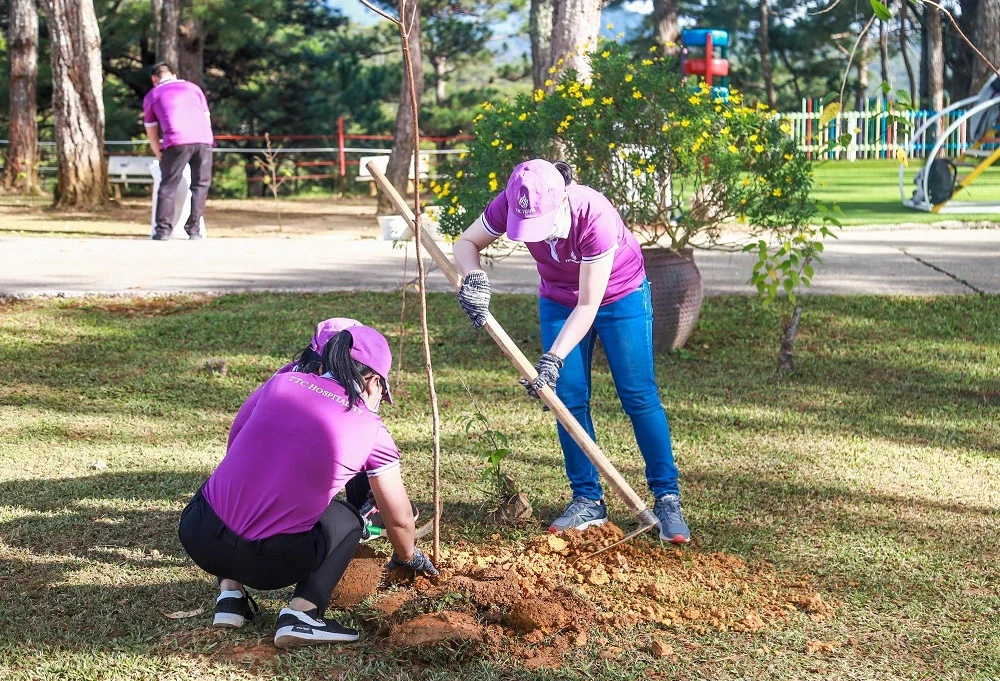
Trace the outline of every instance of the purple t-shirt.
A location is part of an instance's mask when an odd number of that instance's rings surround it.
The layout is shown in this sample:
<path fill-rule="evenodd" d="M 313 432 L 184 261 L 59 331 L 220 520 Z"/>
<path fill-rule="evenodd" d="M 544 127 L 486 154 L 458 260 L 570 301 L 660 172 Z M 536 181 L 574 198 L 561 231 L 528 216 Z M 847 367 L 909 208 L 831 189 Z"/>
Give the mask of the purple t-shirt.
<path fill-rule="evenodd" d="M 311 529 L 336 495 L 355 474 L 364 471 L 372 478 L 399 467 L 399 451 L 380 417 L 361 404 L 347 410 L 346 390 L 333 379 L 292 371 L 285 367 L 254 392 L 241 407 L 231 429 L 226 455 L 206 483 L 203 492 L 208 503 L 227 527 L 244 539 L 255 540 L 281 534 L 305 532 Z"/>
<path fill-rule="evenodd" d="M 587 186 L 572 184 L 567 187 L 572 223 L 566 238 L 555 237 L 539 242 L 525 244 L 535 261 L 541 279 L 539 293 L 543 297 L 569 307 L 576 307 L 579 297 L 579 276 L 581 263 L 596 261 L 606 257 L 614 257 L 610 279 L 601 305 L 608 305 L 635 291 L 645 279 L 644 265 L 639 244 L 622 220 L 618 212 L 604 195 Z M 484 226 L 493 235 L 499 237 L 506 233 L 508 204 L 505 194 L 501 192 L 488 206 L 483 215 Z"/>
<path fill-rule="evenodd" d="M 143 102 L 144 121 L 147 128 L 159 125 L 162 133 L 162 149 L 184 144 L 213 144 L 214 140 L 206 98 L 202 90 L 194 83 L 177 79 L 169 79 L 161 82 L 145 95 Z"/>

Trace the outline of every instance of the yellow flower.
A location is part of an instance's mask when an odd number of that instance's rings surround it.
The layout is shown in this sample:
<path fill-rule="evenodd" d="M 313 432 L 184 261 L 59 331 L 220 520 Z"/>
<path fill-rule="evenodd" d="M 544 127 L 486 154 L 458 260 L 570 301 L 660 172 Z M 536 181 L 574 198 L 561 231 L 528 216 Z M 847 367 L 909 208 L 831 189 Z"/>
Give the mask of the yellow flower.
<path fill-rule="evenodd" d="M 721 112 L 722 108 L 720 105 L 716 105 L 715 107 L 715 111 L 717 112 Z"/>
<path fill-rule="evenodd" d="M 633 170 L 633 175 L 637 177 L 641 175 L 642 173 L 641 169 L 637 168 Z"/>
<path fill-rule="evenodd" d="M 459 155 L 459 160 L 464 160 L 467 154 L 467 153 L 463 151 Z"/>
<path fill-rule="evenodd" d="M 490 110 L 493 108 L 491 103 L 489 102 L 484 102 L 481 107 L 485 110 Z"/>
<path fill-rule="evenodd" d="M 782 132 L 787 133 L 785 134 L 791 133 L 792 129 L 790 125 L 788 123 L 784 123 L 779 126 L 779 130 Z"/>
<path fill-rule="evenodd" d="M 706 117 L 705 116 L 702 120 L 702 121 L 706 126 L 710 126 L 712 121 L 711 120 L 710 118 Z"/>
<path fill-rule="evenodd" d="M 527 113 L 522 113 L 518 116 L 518 120 L 521 121 L 525 121 L 527 117 Z"/>
<path fill-rule="evenodd" d="M 457 210 L 455 206 L 450 206 L 447 211 L 449 215 L 454 215 L 457 211 Z"/>
<path fill-rule="evenodd" d="M 556 73 L 557 69 L 556 66 L 552 66 L 548 71 L 548 73 L 552 74 Z"/>
<path fill-rule="evenodd" d="M 508 143 L 505 147 L 505 150 L 511 150 L 513 147 L 512 143 Z"/>
<path fill-rule="evenodd" d="M 709 134 L 706 130 L 701 133 L 701 137 L 705 139 L 707 139 L 709 138 Z"/>
<path fill-rule="evenodd" d="M 553 83 L 554 82 L 550 79 L 546 79 L 544 82 L 545 87 L 550 87 Z"/>
<path fill-rule="evenodd" d="M 477 122 L 483 118 L 484 117 L 483 114 L 479 113 L 473 120 L 473 122 Z"/>
<path fill-rule="evenodd" d="M 764 146 L 760 144 L 758 144 L 754 146 L 754 151 L 757 153 L 762 153 L 764 150 Z"/>
<path fill-rule="evenodd" d="M 642 99 L 643 97 L 642 93 L 641 92 L 637 90 L 633 90 L 632 97 L 635 99 Z"/>
<path fill-rule="evenodd" d="M 614 26 L 612 23 L 608 23 L 606 27 L 608 31 L 613 30 Z"/>
<path fill-rule="evenodd" d="M 787 161 L 792 161 L 794 158 L 795 157 L 791 154 L 784 154 L 783 158 Z"/>
<path fill-rule="evenodd" d="M 661 128 L 662 133 L 667 131 L 669 127 L 668 123 L 664 123 Z"/>
<path fill-rule="evenodd" d="M 772 195 L 776 197 L 780 197 L 782 194 L 782 192 L 780 188 L 776 188 L 772 191 Z"/>
<path fill-rule="evenodd" d="M 584 98 L 586 99 L 582 99 L 581 104 L 584 107 L 589 107 L 593 105 L 596 99 L 592 98 Z"/>
<path fill-rule="evenodd" d="M 496 147 L 500 145 L 501 141 L 498 139 L 494 139 L 491 144 L 494 147 Z"/>
<path fill-rule="evenodd" d="M 727 149 L 732 153 L 736 154 L 739 150 L 738 149 L 735 145 L 730 144 Z"/>
<path fill-rule="evenodd" d="M 533 94 L 533 98 L 536 103 L 541 101 L 544 97 L 544 91 L 538 88 Z"/>
<path fill-rule="evenodd" d="M 754 135 L 749 136 L 748 140 L 751 142 L 754 142 L 758 140 L 758 135 L 756 134 L 752 134 Z"/>
<path fill-rule="evenodd" d="M 651 164 L 646 166 L 646 172 L 651 174 L 655 171 L 655 167 Z"/>
<path fill-rule="evenodd" d="M 725 136 L 729 134 L 730 130 L 728 126 L 724 127 L 719 130 L 720 135 Z"/>
<path fill-rule="evenodd" d="M 744 177 L 742 181 L 742 183 L 744 186 L 748 186 L 752 183 L 751 182 L 750 178 Z"/>
<path fill-rule="evenodd" d="M 495 172 L 491 172 L 488 176 L 489 179 L 494 179 L 496 178 L 496 174 Z"/>
<path fill-rule="evenodd" d="M 762 102 L 758 102 L 757 107 L 757 109 L 763 111 L 768 109 L 768 105 Z"/>
<path fill-rule="evenodd" d="M 650 53 L 651 52 L 656 52 L 658 46 L 654 45 L 649 48 Z"/>
<path fill-rule="evenodd" d="M 728 119 L 732 117 L 732 113 L 729 111 L 724 111 L 723 113 L 723 117 L 726 119 Z"/>
<path fill-rule="evenodd" d="M 609 151 L 615 149 L 616 145 L 614 142 L 612 142 L 608 144 Z"/>
<path fill-rule="evenodd" d="M 697 105 L 701 103 L 701 99 L 697 96 L 693 95 L 689 97 L 689 102 L 693 105 Z"/>
<path fill-rule="evenodd" d="M 630 82 L 633 80 L 634 76 L 630 73 L 625 75 L 625 82 Z"/>
<path fill-rule="evenodd" d="M 613 97 L 607 96 L 609 97 L 603 97 L 602 100 L 602 104 L 605 105 L 610 105 L 614 103 L 614 101 Z"/>
<path fill-rule="evenodd" d="M 456 204 L 454 203 L 458 203 L 459 197 L 457 196 L 453 196 L 451 203 Z"/>
<path fill-rule="evenodd" d="M 653 61 L 649 59 L 645 59 L 640 63 L 644 66 L 651 66 L 653 63 Z"/>
<path fill-rule="evenodd" d="M 590 156 L 586 156 L 586 161 L 589 162 L 593 162 L 594 160 L 594 158 Z"/>
<path fill-rule="evenodd" d="M 700 149 L 702 144 L 702 139 L 698 139 L 692 146 L 691 150 L 693 153 L 697 153 Z"/>
<path fill-rule="evenodd" d="M 601 53 L 601 57 L 603 58 L 607 58 L 611 55 L 610 51 L 605 51 Z"/>
<path fill-rule="evenodd" d="M 667 41 L 664 43 L 665 47 L 670 48 L 676 47 L 676 43 L 672 41 Z"/>
<path fill-rule="evenodd" d="M 464 175 L 464 171 L 460 170 L 458 171 L 457 171 L 455 176 L 457 180 L 458 179 L 462 178 Z"/>
<path fill-rule="evenodd" d="M 741 205 L 745 205 L 747 202 L 747 198 L 746 200 L 745 198 L 740 200 Z"/>
<path fill-rule="evenodd" d="M 498 188 L 498 183 L 496 179 L 491 179 L 489 183 L 489 187 L 491 191 L 496 191 Z"/>
<path fill-rule="evenodd" d="M 690 126 L 690 121 L 686 119 L 683 119 L 681 122 L 681 126 L 685 128 L 689 126 Z"/>
<path fill-rule="evenodd" d="M 557 65 L 561 65 L 564 63 L 564 59 L 563 58 L 559 58 L 556 63 Z"/>

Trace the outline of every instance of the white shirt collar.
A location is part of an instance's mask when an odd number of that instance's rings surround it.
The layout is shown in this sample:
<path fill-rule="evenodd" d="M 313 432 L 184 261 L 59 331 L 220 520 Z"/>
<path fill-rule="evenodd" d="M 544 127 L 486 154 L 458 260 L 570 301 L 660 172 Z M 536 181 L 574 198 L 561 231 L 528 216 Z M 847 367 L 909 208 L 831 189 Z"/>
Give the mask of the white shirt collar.
<path fill-rule="evenodd" d="M 175 76 L 169 76 L 160 79 L 156 86 L 160 86 L 171 82 L 175 82 L 181 80 Z"/>
<path fill-rule="evenodd" d="M 572 218 L 570 206 L 568 198 L 560 204 L 555 221 L 555 228 L 553 234 L 545 240 L 548 241 L 553 241 L 557 239 L 566 239 L 572 226 Z"/>

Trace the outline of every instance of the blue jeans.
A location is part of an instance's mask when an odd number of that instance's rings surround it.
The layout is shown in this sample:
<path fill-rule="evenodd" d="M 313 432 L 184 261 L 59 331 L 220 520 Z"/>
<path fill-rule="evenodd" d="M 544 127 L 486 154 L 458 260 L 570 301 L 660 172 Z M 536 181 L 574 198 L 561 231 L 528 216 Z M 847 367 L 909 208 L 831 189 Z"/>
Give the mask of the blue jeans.
<path fill-rule="evenodd" d="M 630 417 L 638 446 L 646 464 L 645 472 L 649 488 L 656 498 L 666 494 L 679 494 L 678 473 L 673 457 L 670 431 L 665 411 L 660 400 L 654 373 L 652 333 L 652 313 L 648 280 L 640 288 L 620 300 L 601 307 L 589 332 L 565 359 L 556 387 L 557 395 L 593 439 L 595 434 L 590 408 L 592 385 L 591 367 L 594 347 L 599 337 L 605 351 L 617 392 L 625 412 Z M 597 469 L 560 424 L 558 434 L 564 455 L 567 475 L 574 495 L 596 500 L 603 496 Z M 551 347 L 573 309 L 541 297 L 539 306 L 543 351 Z"/>

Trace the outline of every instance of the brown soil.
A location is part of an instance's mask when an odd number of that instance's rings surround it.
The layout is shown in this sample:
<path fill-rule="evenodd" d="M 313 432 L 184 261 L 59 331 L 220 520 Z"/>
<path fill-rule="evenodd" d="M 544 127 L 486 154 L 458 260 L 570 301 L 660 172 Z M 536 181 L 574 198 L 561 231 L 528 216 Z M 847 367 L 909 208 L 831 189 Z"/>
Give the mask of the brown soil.
<path fill-rule="evenodd" d="M 205 218 L 207 230 L 211 237 L 267 236 L 284 237 L 318 234 L 336 234 L 356 238 L 377 238 L 380 233 L 375 215 L 376 200 L 362 197 L 349 197 L 344 199 L 326 198 L 280 199 L 276 202 L 270 198 L 244 199 L 212 199 L 208 201 Z M 125 198 L 93 211 L 57 211 L 50 208 L 50 198 L 25 198 L 0 196 L 0 234 L 11 234 L 57 236 L 127 236 L 148 238 L 150 234 L 151 198 Z"/>
<path fill-rule="evenodd" d="M 673 548 L 642 538 L 617 546 L 591 558 L 586 556 L 623 538 L 623 532 L 612 524 L 587 530 L 537 536 L 525 544 L 482 546 L 459 544 L 442 554 L 439 578 L 402 579 L 390 575 L 388 583 L 405 582 L 406 590 L 388 590 L 376 601 L 370 623 L 376 635 L 389 634 L 389 644 L 414 648 L 435 641 L 444 629 L 454 630 L 456 617 L 462 620 L 461 630 L 469 634 L 473 620 L 480 635 L 460 638 L 521 659 L 526 667 L 557 668 L 568 651 L 588 645 L 613 660 L 628 649 L 663 657 L 675 655 L 683 636 L 717 631 L 749 634 L 779 628 L 794 618 L 824 619 L 834 615 L 834 605 L 817 593 L 809 577 L 782 575 L 766 564 L 752 564 L 724 553 L 700 553 L 696 548 Z M 379 592 L 378 578 L 384 558 L 358 557 L 347 574 L 356 576 L 349 590 L 353 603 Z M 655 631 L 637 636 L 634 627 Z"/>
<path fill-rule="evenodd" d="M 472 616 L 465 613 L 449 611 L 421 615 L 398 626 L 393 630 L 388 640 L 389 644 L 396 647 L 411 647 L 450 643 L 460 643 L 474 641 L 482 641 L 484 637 L 484 627 Z"/>
<path fill-rule="evenodd" d="M 331 597 L 331 606 L 343 608 L 350 608 L 358 605 L 367 597 L 375 593 L 381 581 L 386 561 L 386 557 L 379 554 L 369 547 L 364 545 L 359 545 L 348 568 Z"/>

